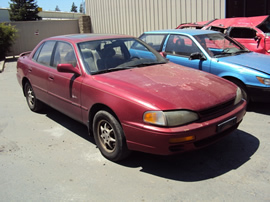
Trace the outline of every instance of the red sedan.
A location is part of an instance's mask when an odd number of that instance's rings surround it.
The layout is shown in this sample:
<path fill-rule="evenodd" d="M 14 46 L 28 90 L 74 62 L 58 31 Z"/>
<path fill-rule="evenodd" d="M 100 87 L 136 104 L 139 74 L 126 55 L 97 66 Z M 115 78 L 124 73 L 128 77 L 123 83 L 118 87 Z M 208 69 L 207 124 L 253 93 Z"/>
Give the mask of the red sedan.
<path fill-rule="evenodd" d="M 123 160 L 133 150 L 163 155 L 169 155 L 200 148 L 215 142 L 237 128 L 246 111 L 246 101 L 242 100 L 241 90 L 231 83 L 214 75 L 170 63 L 145 43 L 133 37 L 122 35 L 103 35 L 86 34 L 82 35 L 71 35 L 48 38 L 40 42 L 33 51 L 21 54 L 17 64 L 17 79 L 20 84 L 29 107 L 33 112 L 41 109 L 44 103 L 54 108 L 87 126 L 90 134 L 93 134 L 98 148 L 105 157 L 113 161 Z"/>

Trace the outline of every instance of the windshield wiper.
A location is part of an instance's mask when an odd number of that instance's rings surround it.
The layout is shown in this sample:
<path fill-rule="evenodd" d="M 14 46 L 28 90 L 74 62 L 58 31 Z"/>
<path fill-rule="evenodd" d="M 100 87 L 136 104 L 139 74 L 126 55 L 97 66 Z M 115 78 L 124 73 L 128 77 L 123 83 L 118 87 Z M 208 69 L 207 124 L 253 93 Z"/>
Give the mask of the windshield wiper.
<path fill-rule="evenodd" d="M 223 52 L 216 54 L 215 57 L 219 57 L 228 56 L 229 54 L 229 56 L 233 54 L 231 53 L 226 52 Z"/>
<path fill-rule="evenodd" d="M 130 67 L 141 67 L 155 65 L 159 64 L 163 64 L 168 63 L 166 61 L 164 62 L 145 62 L 133 65 Z"/>
<path fill-rule="evenodd" d="M 244 53 L 248 53 L 252 51 L 249 50 L 240 50 L 234 53 L 236 55 Z"/>
<path fill-rule="evenodd" d="M 141 67 L 155 65 L 160 64 L 164 64 L 168 62 L 166 61 L 164 62 L 147 62 L 135 64 L 134 65 L 124 66 L 120 65 L 116 67 L 107 69 L 101 70 L 95 72 L 91 72 L 91 75 L 101 74 L 104 73 L 116 71 L 128 69 L 131 69 L 135 67 Z"/>
<path fill-rule="evenodd" d="M 95 72 L 91 72 L 92 75 L 105 73 L 110 72 L 122 70 L 129 69 L 133 68 L 131 67 L 114 67 L 116 68 L 111 68 L 97 71 Z"/>

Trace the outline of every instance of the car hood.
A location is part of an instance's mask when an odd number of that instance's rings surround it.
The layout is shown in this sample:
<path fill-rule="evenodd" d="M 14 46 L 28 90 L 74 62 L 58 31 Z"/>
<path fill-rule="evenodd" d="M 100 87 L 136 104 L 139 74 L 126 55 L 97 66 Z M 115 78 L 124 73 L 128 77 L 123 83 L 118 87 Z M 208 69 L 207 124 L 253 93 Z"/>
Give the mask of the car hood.
<path fill-rule="evenodd" d="M 197 111 L 215 106 L 221 103 L 225 102 L 234 98 L 236 93 L 236 86 L 233 84 L 223 79 L 208 73 L 177 65 L 173 63 L 167 63 L 167 64 L 142 67 L 119 71 L 111 72 L 93 76 L 93 77 L 98 83 L 102 85 L 103 90 L 120 97 L 142 105 L 153 110 L 187 109 Z"/>
<path fill-rule="evenodd" d="M 214 26 L 226 28 L 231 27 L 255 27 L 259 25 L 265 21 L 269 16 L 267 15 L 263 16 L 247 17 L 225 18 L 226 19 L 218 19 L 214 21 L 213 22 L 208 24 L 208 26 Z"/>
<path fill-rule="evenodd" d="M 270 70 L 269 66 L 270 62 L 270 57 L 267 55 L 257 53 L 253 52 L 249 52 L 251 53 L 246 53 L 238 55 L 225 57 L 219 58 L 219 61 L 227 63 L 241 66 L 256 70 L 268 74 L 270 74 Z"/>

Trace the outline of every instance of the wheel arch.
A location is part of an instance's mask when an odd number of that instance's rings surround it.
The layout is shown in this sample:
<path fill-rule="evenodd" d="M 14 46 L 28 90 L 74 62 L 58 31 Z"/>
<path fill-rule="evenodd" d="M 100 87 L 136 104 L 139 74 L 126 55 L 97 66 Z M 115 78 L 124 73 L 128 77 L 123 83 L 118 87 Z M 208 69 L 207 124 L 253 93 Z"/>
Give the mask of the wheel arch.
<path fill-rule="evenodd" d="M 247 88 L 245 83 L 240 79 L 232 76 L 223 76 L 225 77 L 221 77 L 232 82 L 236 84 L 236 83 L 240 83 L 243 87 Z"/>
<path fill-rule="evenodd" d="M 88 118 L 88 126 L 89 134 L 93 135 L 93 120 L 95 115 L 98 111 L 102 110 L 106 111 L 110 113 L 116 118 L 120 125 L 121 125 L 121 123 L 115 112 L 109 107 L 106 105 L 101 103 L 97 103 L 93 105 L 89 111 Z"/>
<path fill-rule="evenodd" d="M 22 80 L 22 88 L 24 96 L 26 96 L 25 93 L 24 88 L 26 83 L 29 83 L 31 86 L 30 80 L 29 82 L 28 78 L 24 77 Z"/>
<path fill-rule="evenodd" d="M 250 96 L 249 91 L 245 83 L 241 80 L 237 78 L 228 76 L 227 76 L 223 77 L 223 78 L 230 81 L 236 85 L 241 88 L 243 94 L 243 98 L 247 101 L 248 104 L 251 99 Z"/>

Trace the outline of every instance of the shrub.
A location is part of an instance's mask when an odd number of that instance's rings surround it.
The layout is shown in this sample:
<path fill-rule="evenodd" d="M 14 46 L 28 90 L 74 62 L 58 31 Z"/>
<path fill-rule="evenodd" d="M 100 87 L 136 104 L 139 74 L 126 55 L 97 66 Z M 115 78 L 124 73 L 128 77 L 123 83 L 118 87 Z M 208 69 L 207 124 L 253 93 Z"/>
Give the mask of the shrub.
<path fill-rule="evenodd" d="M 0 23 L 0 61 L 5 59 L 6 54 L 8 53 L 9 49 L 14 42 L 15 40 L 17 31 L 15 27 L 5 23 Z"/>

